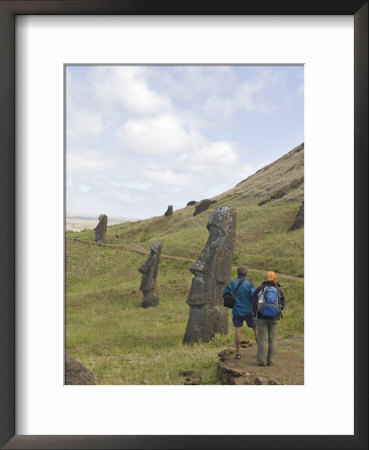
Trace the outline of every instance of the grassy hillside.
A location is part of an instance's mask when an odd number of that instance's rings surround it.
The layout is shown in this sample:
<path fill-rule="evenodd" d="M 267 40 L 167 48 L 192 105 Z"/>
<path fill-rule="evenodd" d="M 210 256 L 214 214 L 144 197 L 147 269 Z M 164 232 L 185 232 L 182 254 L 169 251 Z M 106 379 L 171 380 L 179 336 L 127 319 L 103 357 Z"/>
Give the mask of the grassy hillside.
<path fill-rule="evenodd" d="M 192 216 L 196 207 L 192 206 L 175 211 L 169 218 L 164 216 L 108 227 L 106 242 L 112 244 L 122 244 L 130 242 L 136 242 L 149 249 L 154 239 L 163 242 L 163 252 L 172 255 L 197 259 L 208 237 L 206 226 L 209 216 L 215 207 L 224 205 L 237 207 L 237 227 L 234 260 L 235 265 L 242 263 L 251 268 L 263 270 L 273 270 L 277 272 L 302 277 L 304 273 L 304 251 L 303 228 L 287 233 L 288 228 L 293 224 L 303 199 L 304 181 L 304 148 L 303 144 L 281 158 L 240 183 L 233 189 L 213 199 L 217 201 L 206 211 L 196 216 Z M 79 233 L 67 233 L 68 237 L 89 241 L 94 241 L 94 230 L 86 230 Z M 114 237 L 117 230 L 120 238 Z"/>
<path fill-rule="evenodd" d="M 226 347 L 233 345 L 233 329 L 229 313 L 229 334 L 225 336 L 217 335 L 212 342 L 191 346 L 181 345 L 190 309 L 186 303 L 191 284 L 192 274 L 188 271 L 189 262 L 162 258 L 157 283 L 160 299 L 159 307 L 145 309 L 141 308 L 142 294 L 139 290 L 140 278 L 137 268 L 144 262 L 146 256 L 131 250 L 92 244 L 67 239 L 66 246 L 66 351 L 67 355 L 82 362 L 94 372 L 100 384 L 183 384 L 183 377 L 177 374 L 184 370 L 193 370 L 202 377 L 202 384 L 218 384 L 216 370 L 217 354 Z M 288 302 L 283 318 L 280 322 L 280 335 L 303 334 L 303 281 L 286 279 L 279 277 Z M 262 275 L 251 271 L 248 277 L 257 285 L 262 282 Z M 252 332 L 245 328 L 243 332 L 245 338 L 252 340 Z M 237 276 L 234 269 L 232 276 Z"/>
<path fill-rule="evenodd" d="M 138 290 L 141 279 L 138 269 L 147 256 L 126 248 L 126 244 L 135 242 L 149 249 L 154 239 L 163 242 L 163 254 L 192 259 L 197 259 L 208 238 L 206 223 L 213 208 L 222 205 L 237 207 L 237 234 L 233 265 L 246 264 L 249 268 L 248 278 L 257 286 L 261 283 L 266 270 L 277 270 L 286 299 L 286 308 L 278 330 L 280 335 L 303 335 L 303 279 L 295 277 L 303 277 L 303 229 L 287 233 L 295 218 L 303 199 L 303 145 L 272 164 L 240 183 L 233 189 L 215 198 L 216 202 L 208 211 L 193 217 L 194 207 L 185 207 L 169 217 L 160 217 L 108 227 L 105 245 L 95 244 L 93 229 L 77 233 L 67 232 L 66 247 L 66 349 L 67 355 L 80 361 L 94 372 L 100 384 L 183 384 L 183 377 L 177 374 L 185 370 L 193 370 L 202 377 L 202 384 L 218 384 L 216 372 L 217 353 L 233 343 L 233 329 L 229 313 L 229 335 L 223 336 L 217 335 L 212 342 L 187 346 L 182 344 L 189 311 L 186 301 L 191 285 L 192 274 L 188 271 L 190 261 L 161 258 L 157 283 L 160 300 L 159 307 L 141 309 L 142 293 Z M 251 340 L 252 332 L 244 328 L 244 337 Z M 117 230 L 120 238 L 114 237 Z M 232 277 L 236 275 L 234 267 Z"/>

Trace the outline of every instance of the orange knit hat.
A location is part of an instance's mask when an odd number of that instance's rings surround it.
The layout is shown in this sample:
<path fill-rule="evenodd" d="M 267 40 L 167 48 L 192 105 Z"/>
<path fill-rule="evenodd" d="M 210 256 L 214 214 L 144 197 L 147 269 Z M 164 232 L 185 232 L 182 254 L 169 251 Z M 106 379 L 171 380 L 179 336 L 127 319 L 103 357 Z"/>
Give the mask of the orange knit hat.
<path fill-rule="evenodd" d="M 275 272 L 271 271 L 268 271 L 267 273 L 266 280 L 269 281 L 277 282 L 277 278 Z"/>

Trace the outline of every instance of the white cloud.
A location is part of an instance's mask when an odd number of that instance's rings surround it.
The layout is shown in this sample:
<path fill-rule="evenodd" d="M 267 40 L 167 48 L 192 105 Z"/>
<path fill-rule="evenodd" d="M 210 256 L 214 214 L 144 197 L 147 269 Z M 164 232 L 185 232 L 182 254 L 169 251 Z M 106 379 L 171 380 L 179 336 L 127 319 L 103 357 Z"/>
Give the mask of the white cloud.
<path fill-rule="evenodd" d="M 275 96 L 271 95 L 273 90 L 279 83 L 283 84 L 280 79 L 279 75 L 270 69 L 266 69 L 252 78 L 247 79 L 240 83 L 235 83 L 235 88 L 230 95 L 221 95 L 216 91 L 216 93 L 208 97 L 204 103 L 203 108 L 206 113 L 210 115 L 227 118 L 242 110 L 261 113 L 268 114 L 280 107 Z"/>
<path fill-rule="evenodd" d="M 200 145 L 203 141 L 201 134 L 194 130 L 187 130 L 184 123 L 177 117 L 171 114 L 166 114 L 140 120 L 128 120 L 117 132 L 117 136 L 123 145 L 125 149 L 140 154 L 165 154 L 178 152 Z"/>
<path fill-rule="evenodd" d="M 193 66 L 181 66 L 169 67 L 169 71 L 162 68 L 151 67 L 147 70 L 146 75 L 150 81 L 157 85 L 165 85 L 166 92 L 175 100 L 180 100 L 186 102 L 191 102 L 193 107 L 197 102 L 201 101 L 200 99 L 215 92 L 222 94 L 230 91 L 232 85 L 236 78 L 232 66 Z"/>
<path fill-rule="evenodd" d="M 110 183 L 113 187 L 118 188 L 125 188 L 142 191 L 146 191 L 151 188 L 152 184 L 146 181 L 141 181 L 137 180 L 139 181 L 125 182 L 121 182 L 113 181 Z"/>
<path fill-rule="evenodd" d="M 224 170 L 227 167 L 239 163 L 239 158 L 232 143 L 221 141 L 211 143 L 207 146 L 200 148 L 194 150 L 181 156 L 179 161 L 186 164 L 186 167 L 190 167 L 193 172 L 208 172 L 209 170 L 220 169 Z"/>
<path fill-rule="evenodd" d="M 163 214 L 168 204 L 173 204 L 175 209 L 186 205 L 187 201 L 211 197 L 231 188 L 259 168 L 260 156 L 257 152 L 275 148 L 275 142 L 280 140 L 281 128 L 273 124 L 287 111 L 286 106 L 301 103 L 303 78 L 293 79 L 293 90 L 282 69 L 262 68 L 243 68 L 228 66 L 171 66 L 167 67 L 141 66 L 93 66 L 72 68 L 67 71 L 67 206 L 69 210 L 100 212 L 128 217 L 146 217 Z M 248 152 L 250 165 L 246 164 L 245 146 L 255 148 L 255 153 Z M 267 128 L 273 135 L 267 138 L 263 130 Z M 291 132 L 289 128 L 283 136 Z M 84 208 L 78 207 L 79 201 Z"/>
<path fill-rule="evenodd" d="M 67 107 L 67 139 L 77 141 L 92 140 L 100 135 L 104 128 L 103 115 L 99 112 L 83 107 L 79 107 L 70 101 Z"/>
<path fill-rule="evenodd" d="M 253 78 L 245 81 L 236 89 L 234 97 L 237 108 L 244 109 L 251 112 L 256 112 L 269 113 L 278 108 L 278 103 L 277 96 L 273 95 L 273 91 L 277 88 L 279 90 L 284 90 L 284 81 L 279 74 L 271 69 L 266 69 Z"/>
<path fill-rule="evenodd" d="M 235 109 L 235 103 L 233 98 L 222 97 L 218 95 L 214 95 L 207 98 L 203 105 L 203 109 L 206 114 L 211 116 L 228 118 L 234 113 Z"/>
<path fill-rule="evenodd" d="M 132 115 L 141 116 L 171 112 L 173 108 L 169 96 L 165 94 L 160 94 L 149 87 L 145 78 L 145 68 L 129 66 L 98 67 L 94 66 L 87 69 L 83 77 L 79 76 L 70 69 L 67 73 L 67 136 L 68 142 L 88 142 L 100 136 L 102 132 L 122 122 L 122 116 Z"/>
<path fill-rule="evenodd" d="M 91 190 L 90 186 L 85 185 L 81 184 L 76 187 L 84 194 L 86 194 L 90 192 Z"/>
<path fill-rule="evenodd" d="M 137 66 L 116 66 L 114 67 L 103 67 L 93 72 L 92 87 L 95 97 L 95 102 L 107 110 L 111 110 L 112 106 L 119 106 L 125 109 L 128 113 L 132 113 L 140 115 L 154 114 L 171 111 L 172 107 L 170 99 L 167 95 L 160 94 L 154 90 L 150 89 L 145 78 L 145 68 Z"/>
<path fill-rule="evenodd" d="M 120 163 L 119 158 L 114 158 L 106 152 L 97 150 L 93 151 L 78 151 L 69 152 L 66 159 L 67 167 L 67 171 L 69 175 L 86 173 L 93 179 L 95 173 L 104 173 L 116 168 Z"/>
<path fill-rule="evenodd" d="M 145 169 L 144 172 L 146 178 L 157 185 L 168 186 L 179 186 L 183 187 L 188 185 L 191 178 L 191 174 L 187 174 L 175 173 L 173 169 L 167 169 L 163 166 L 158 168 L 158 170 Z"/>
<path fill-rule="evenodd" d="M 242 163 L 236 147 L 233 143 L 224 141 L 214 142 L 202 147 L 192 149 L 184 154 L 175 159 L 167 160 L 161 163 L 157 161 L 147 163 L 142 174 L 156 186 L 180 187 L 183 192 L 197 194 L 202 191 L 208 191 L 210 187 L 221 185 L 228 189 L 249 175 L 252 171 L 251 167 Z"/>

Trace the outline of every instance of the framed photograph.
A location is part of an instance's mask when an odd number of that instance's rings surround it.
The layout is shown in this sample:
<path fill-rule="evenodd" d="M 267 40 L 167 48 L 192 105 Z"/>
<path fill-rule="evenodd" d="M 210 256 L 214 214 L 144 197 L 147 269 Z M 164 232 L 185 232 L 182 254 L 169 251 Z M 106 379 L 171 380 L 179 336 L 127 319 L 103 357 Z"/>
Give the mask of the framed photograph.
<path fill-rule="evenodd" d="M 368 4 L 364 1 L 321 2 L 313 5 L 306 1 L 203 3 L 177 2 L 173 4 L 122 1 L 0 1 L 1 195 L 4 197 L 2 256 L 0 442 L 3 448 L 367 448 L 367 297 L 362 295 L 362 280 L 367 280 L 368 85 Z M 285 281 L 290 302 L 282 329 L 301 336 L 301 345 L 288 338 L 280 354 L 284 367 L 291 363 L 295 378 L 282 382 L 220 382 L 213 377 L 208 347 L 201 347 L 202 361 L 195 363 L 202 377 L 179 372 L 195 361 L 180 341 L 196 341 L 197 326 L 191 328 L 191 311 L 198 308 L 198 264 L 212 264 L 203 243 L 207 239 L 206 222 L 187 201 L 195 199 L 197 186 L 209 198 L 219 201 L 206 212 L 223 206 L 221 192 L 230 192 L 246 229 L 239 228 L 237 254 L 227 264 L 224 244 L 222 264 L 236 267 L 249 257 L 249 275 L 258 286 L 264 275 L 258 274 L 258 251 L 265 247 L 257 244 L 254 252 L 242 253 L 242 248 L 251 248 L 252 221 L 243 213 L 242 184 L 247 183 L 257 192 L 252 211 L 256 218 L 263 212 L 263 242 L 278 234 L 282 248 L 295 249 L 294 261 L 269 255 L 283 287 Z M 162 253 L 157 287 L 151 278 L 161 249 L 151 242 L 164 234 L 142 225 L 150 217 L 154 227 L 183 219 L 190 234 L 190 219 L 204 230 L 198 242 L 171 240 L 168 232 Z M 274 233 L 276 215 L 283 205 L 284 217 L 294 219 L 301 201 L 305 212 L 305 228 L 284 235 Z M 257 181 L 278 159 L 292 161 L 276 190 L 262 191 Z M 202 248 L 210 260 L 197 262 L 173 291 L 173 305 L 165 312 L 162 307 L 176 271 L 195 261 Z M 66 355 L 77 366 L 82 362 L 92 370 L 82 382 L 64 365 Z M 216 354 L 234 342 L 217 334 L 212 346 Z M 284 418 L 266 426 L 261 420 L 267 403 L 275 416 Z M 81 212 L 96 214 L 93 231 Z M 123 272 L 132 271 L 132 280 L 115 282 Z M 237 173 L 236 183 L 228 185 L 224 173 Z M 177 346 L 169 347 L 159 331 L 163 330 Z M 210 215 L 208 229 L 223 227 Z M 135 248 L 127 248 L 126 235 L 134 236 Z M 89 266 L 80 245 L 91 249 Z M 305 248 L 300 256 L 297 237 L 300 232 Z M 248 143 L 260 155 L 253 161 L 253 149 L 238 150 Z M 293 352 L 303 363 L 283 360 Z M 83 219 L 83 233 L 70 229 Z M 132 303 L 127 307 L 121 301 L 120 290 Z M 183 261 L 173 259 L 180 244 Z M 304 307 L 298 318 L 294 312 L 302 300 Z M 125 224 L 122 216 L 142 220 Z M 241 364 L 243 355 L 255 350 L 241 347 Z M 141 321 L 132 313 L 142 307 Z M 118 257 L 106 270 L 107 258 Z M 114 204 L 118 197 L 126 215 Z M 152 201 L 141 193 L 153 191 Z M 114 341 L 118 334 L 124 345 Z"/>

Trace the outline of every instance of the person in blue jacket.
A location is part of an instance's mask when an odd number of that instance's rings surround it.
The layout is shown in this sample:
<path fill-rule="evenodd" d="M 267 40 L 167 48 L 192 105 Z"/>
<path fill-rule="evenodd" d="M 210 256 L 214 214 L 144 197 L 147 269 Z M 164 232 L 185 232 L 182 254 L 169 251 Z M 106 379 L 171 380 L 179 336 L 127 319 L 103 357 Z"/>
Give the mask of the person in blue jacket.
<path fill-rule="evenodd" d="M 244 265 L 237 268 L 238 278 L 231 281 L 225 288 L 223 292 L 223 296 L 228 293 L 233 294 L 242 279 L 242 283 L 236 293 L 234 306 L 232 310 L 233 320 L 233 325 L 235 328 L 236 359 L 240 359 L 240 351 L 241 337 L 243 321 L 245 321 L 248 327 L 253 329 L 256 342 L 258 342 L 257 320 L 254 316 L 252 305 L 252 297 L 255 290 L 251 281 L 246 280 L 247 269 Z"/>

